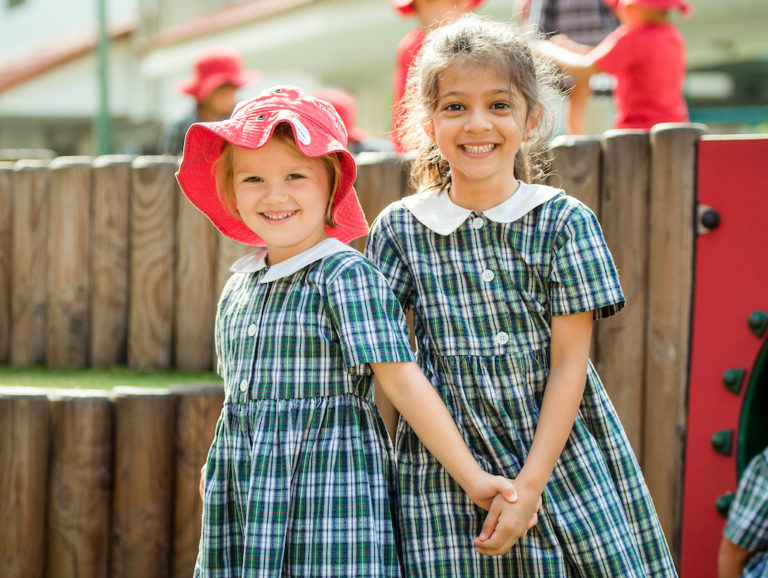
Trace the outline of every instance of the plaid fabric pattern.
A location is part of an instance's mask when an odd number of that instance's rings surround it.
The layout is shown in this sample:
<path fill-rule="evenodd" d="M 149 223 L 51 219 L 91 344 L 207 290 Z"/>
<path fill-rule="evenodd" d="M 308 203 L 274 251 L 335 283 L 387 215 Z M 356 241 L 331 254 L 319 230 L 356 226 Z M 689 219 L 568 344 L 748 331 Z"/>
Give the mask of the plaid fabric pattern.
<path fill-rule="evenodd" d="M 402 310 L 380 273 L 361 254 L 348 250 L 326 257 L 291 275 L 266 283 L 258 283 L 267 270 L 232 275 L 221 296 L 216 321 L 216 339 L 221 375 L 225 378 L 226 397 L 207 462 L 202 534 L 195 576 L 268 576 L 400 576 L 395 475 L 391 444 L 373 401 L 371 362 L 412 361 L 413 355 Z"/>
<path fill-rule="evenodd" d="M 542 0 L 541 17 L 539 21 L 540 30 L 547 35 L 564 34 L 576 42 L 592 46 L 596 45 L 613 30 L 618 26 L 618 22 L 611 9 L 607 7 L 602 0 Z"/>
<path fill-rule="evenodd" d="M 768 575 L 768 447 L 750 461 L 741 478 L 736 496 L 730 508 L 724 535 L 732 542 L 755 554 L 748 561 L 742 576 L 748 578 L 764 577 Z"/>
<path fill-rule="evenodd" d="M 594 214 L 576 200 L 561 193 L 512 223 L 498 223 L 474 212 L 452 234 L 443 236 L 422 225 L 401 203 L 394 203 L 374 222 L 366 251 L 390 282 L 405 310 L 413 309 L 420 367 L 442 395 L 469 447 L 486 470 L 511 477 L 517 476 L 532 444 L 549 369 L 550 316 L 594 310 L 596 319 L 608 316 L 623 308 L 624 299 L 613 262 Z M 545 490 L 538 525 L 506 555 L 486 558 L 472 551 L 472 538 L 478 535 L 486 514 L 473 505 L 422 445 L 404 420 L 399 423 L 396 447 L 406 570 L 408 576 L 523 576 L 527 577 L 594 576 L 673 576 L 677 575 L 642 475 L 617 416 L 591 363 L 586 389 L 572 434 Z"/>

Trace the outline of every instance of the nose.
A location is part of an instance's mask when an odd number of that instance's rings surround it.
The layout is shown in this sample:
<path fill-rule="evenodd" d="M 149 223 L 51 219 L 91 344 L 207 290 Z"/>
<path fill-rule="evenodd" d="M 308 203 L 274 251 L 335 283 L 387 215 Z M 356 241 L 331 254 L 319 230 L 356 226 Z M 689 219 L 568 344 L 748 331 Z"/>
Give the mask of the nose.
<path fill-rule="evenodd" d="M 485 131 L 490 129 L 492 125 L 486 111 L 480 108 L 478 108 L 469 110 L 466 119 L 464 130 L 467 132 L 473 133 Z"/>
<path fill-rule="evenodd" d="M 266 190 L 264 192 L 264 200 L 268 202 L 274 203 L 278 203 L 286 199 L 286 195 L 281 183 L 271 183 L 266 186 Z"/>

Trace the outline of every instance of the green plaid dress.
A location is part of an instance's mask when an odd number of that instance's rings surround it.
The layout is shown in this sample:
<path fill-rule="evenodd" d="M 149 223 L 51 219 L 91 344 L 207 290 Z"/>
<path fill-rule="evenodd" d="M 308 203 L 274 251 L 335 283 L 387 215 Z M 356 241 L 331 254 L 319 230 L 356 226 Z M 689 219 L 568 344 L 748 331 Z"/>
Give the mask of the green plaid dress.
<path fill-rule="evenodd" d="M 768 576 L 768 447 L 750 461 L 741 478 L 736 496 L 729 510 L 728 519 L 724 532 L 725 537 L 735 544 L 753 553 L 743 571 L 742 578 L 759 578 Z"/>
<path fill-rule="evenodd" d="M 480 214 L 454 205 L 448 195 L 427 191 L 392 204 L 374 222 L 366 251 L 383 272 L 406 311 L 413 310 L 420 366 L 439 392 L 480 464 L 490 472 L 516 478 L 532 444 L 549 370 L 550 317 L 594 310 L 595 319 L 611 316 L 624 306 L 624 298 L 612 259 L 595 216 L 583 204 L 555 189 L 522 184 L 516 193 L 504 203 Z M 599 377 L 590 362 L 585 392 L 572 433 L 545 489 L 538 525 L 504 556 L 489 557 L 474 553 L 472 539 L 479 534 L 486 513 L 475 507 L 415 436 L 407 423 L 400 419 L 396 444 L 406 575 L 411 576 L 632 577 L 677 575 L 637 461 Z"/>
<path fill-rule="evenodd" d="M 362 255 L 334 239 L 327 239 L 308 251 L 268 269 L 262 252 L 239 260 L 219 302 L 216 323 L 216 339 L 220 373 L 225 381 L 226 398 L 207 461 L 201 539 L 195 575 L 208 577 L 329 576 L 401 576 L 397 522 L 396 483 L 392 447 L 373 400 L 371 362 L 400 362 L 414 359 L 402 310 L 381 274 Z"/>

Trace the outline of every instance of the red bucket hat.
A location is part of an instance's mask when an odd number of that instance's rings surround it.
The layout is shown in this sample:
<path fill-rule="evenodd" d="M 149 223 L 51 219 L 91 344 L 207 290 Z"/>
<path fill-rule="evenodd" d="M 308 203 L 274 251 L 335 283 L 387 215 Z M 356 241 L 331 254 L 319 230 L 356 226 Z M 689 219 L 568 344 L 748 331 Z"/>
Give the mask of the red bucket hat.
<path fill-rule="evenodd" d="M 234 52 L 228 49 L 220 47 L 213 47 L 200 54 L 195 62 L 194 75 L 177 86 L 178 91 L 193 96 L 199 102 L 205 99 L 217 88 L 226 84 L 230 84 L 239 88 L 256 81 L 261 77 L 261 73 L 257 71 L 247 71 L 243 69 L 240 57 Z"/>
<path fill-rule="evenodd" d="M 693 7 L 689 4 L 687 0 L 603 0 L 608 7 L 614 9 L 619 5 L 627 6 L 630 5 L 636 5 L 655 10 L 671 10 L 675 9 L 679 10 L 682 16 L 689 17 L 693 12 Z"/>
<path fill-rule="evenodd" d="M 413 6 L 414 0 L 391 0 L 392 7 L 399 11 L 403 16 L 411 16 L 414 12 L 414 8 Z M 471 9 L 473 10 L 483 3 L 484 0 L 470 0 L 469 4 Z"/>
<path fill-rule="evenodd" d="M 220 155 L 225 141 L 239 147 L 256 150 L 264 146 L 269 141 L 278 123 L 288 123 L 291 127 L 297 147 L 304 156 L 315 158 L 337 152 L 340 161 L 341 173 L 332 213 L 336 227 L 326 226 L 326 234 L 346 243 L 367 234 L 369 230 L 366 219 L 353 186 L 356 176 L 356 166 L 352 154 L 346 150 L 347 134 L 339 115 L 329 103 L 306 95 L 296 87 L 274 87 L 263 92 L 257 97 L 238 104 L 229 120 L 193 124 L 187 131 L 181 164 L 176 176 L 183 191 L 192 204 L 202 211 L 225 236 L 247 245 L 266 246 L 265 242 L 241 220 L 234 216 L 220 200 L 217 194 L 213 165 Z"/>

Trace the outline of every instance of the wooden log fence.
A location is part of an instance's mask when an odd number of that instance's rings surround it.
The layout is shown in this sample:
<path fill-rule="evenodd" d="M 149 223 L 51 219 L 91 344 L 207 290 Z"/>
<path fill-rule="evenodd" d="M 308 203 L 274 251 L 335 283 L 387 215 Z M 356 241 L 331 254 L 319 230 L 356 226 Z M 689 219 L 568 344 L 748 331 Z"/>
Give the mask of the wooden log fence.
<path fill-rule="evenodd" d="M 217 297 L 230 274 L 227 267 L 250 248 L 223 238 L 182 196 L 174 179 L 178 158 L 106 156 L 93 159 L 78 157 L 0 163 L 0 365 L 76 367 L 123 365 L 140 369 L 214 369 L 216 361 L 213 342 L 213 322 Z M 221 402 L 221 392 L 176 389 L 162 393 L 117 390 L 108 396 L 34 394 L 29 390 L 0 392 L 0 457 L 7 466 L 0 470 L 0 493 L 14 487 L 14 498 L 3 507 L 11 524 L 0 531 L 0 576 L 42 576 L 39 561 L 46 557 L 46 575 L 73 575 L 74 560 L 89 567 L 75 575 L 149 576 L 190 575 L 199 527 L 198 473 Z M 706 127 L 687 124 L 657 126 L 650 132 L 612 130 L 599 137 L 560 137 L 553 142 L 550 183 L 583 200 L 599 217 L 620 273 L 629 306 L 619 315 L 596 324 L 592 355 L 642 466 L 673 553 L 678 556 L 693 272 L 696 144 Z M 394 155 L 361 154 L 356 187 L 369 222 L 388 204 L 409 193 L 407 162 Z M 93 421 L 81 435 L 92 446 L 80 456 L 69 446 L 70 422 Z M 113 433 L 111 445 L 105 443 L 105 427 Z M 93 520 L 76 521 L 78 510 Z M 82 479 L 88 491 L 73 482 Z M 363 249 L 364 238 L 353 244 Z"/>

